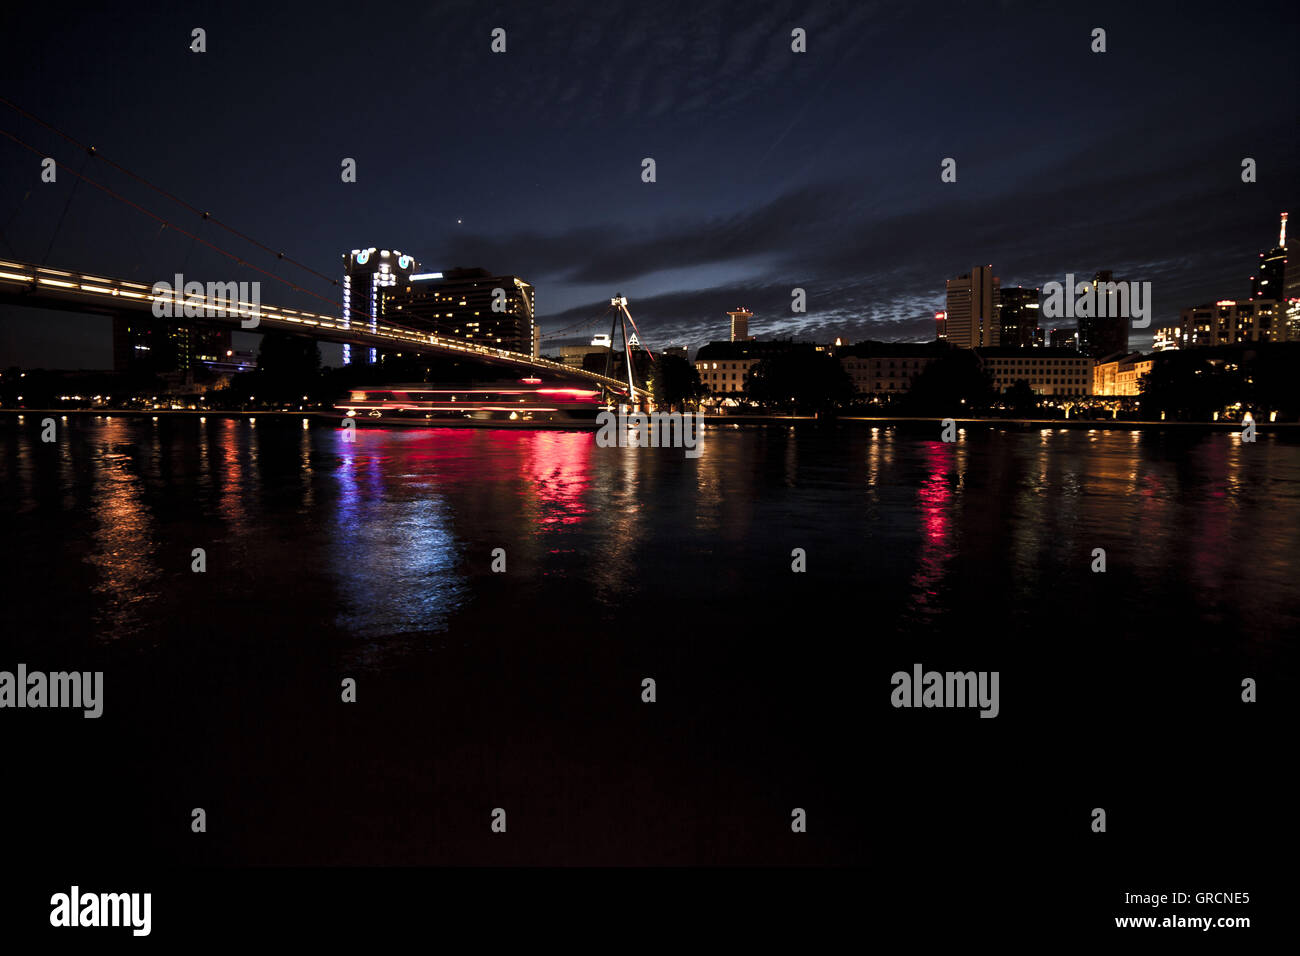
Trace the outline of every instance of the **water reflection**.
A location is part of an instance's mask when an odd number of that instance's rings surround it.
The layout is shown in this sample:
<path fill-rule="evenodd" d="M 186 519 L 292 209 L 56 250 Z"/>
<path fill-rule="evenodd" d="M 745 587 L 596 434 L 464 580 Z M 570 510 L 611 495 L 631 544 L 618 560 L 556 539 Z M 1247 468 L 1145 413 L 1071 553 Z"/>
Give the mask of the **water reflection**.
<path fill-rule="evenodd" d="M 447 504 L 440 495 L 427 491 L 420 495 L 390 494 L 386 485 L 396 462 L 360 445 L 344 441 L 342 435 L 332 435 L 339 458 L 334 474 L 338 487 L 334 508 L 333 533 L 326 538 L 339 612 L 336 623 L 349 632 L 366 637 L 444 630 L 448 616 L 458 604 L 462 583 L 457 571 L 460 550 L 451 530 Z"/>
<path fill-rule="evenodd" d="M 564 608 L 579 616 L 592 610 L 634 632 L 657 602 L 757 614 L 790 593 L 789 549 L 805 546 L 825 593 L 862 596 L 888 626 L 954 623 L 972 610 L 968 595 L 1009 619 L 1069 621 L 1074 614 L 1105 606 L 1105 626 L 1145 632 L 1161 608 L 1179 608 L 1208 622 L 1277 632 L 1297 619 L 1293 545 L 1300 532 L 1300 448 L 1268 439 L 1249 449 L 1224 436 L 1177 437 L 1101 431 L 967 432 L 960 443 L 938 442 L 894 429 L 725 429 L 710 433 L 708 453 L 694 460 L 668 449 L 598 448 L 589 432 L 360 429 L 353 444 L 337 429 L 266 418 L 254 426 L 231 419 L 158 423 L 120 418 L 77 422 L 59 448 L 41 447 L 35 426 L 0 429 L 0 490 L 22 561 L 12 560 L 11 595 L 39 580 L 79 580 L 76 614 L 109 640 L 147 628 L 175 632 L 200 603 L 218 620 L 223 610 L 255 604 L 279 628 L 303 619 L 348 636 L 374 661 L 430 643 L 478 605 L 500 603 L 503 583 L 488 570 L 494 547 L 508 549 L 510 606 L 498 610 L 528 619 Z M 1094 577 L 1087 572 L 1092 547 L 1106 547 L 1111 573 Z M 208 576 L 188 574 L 190 548 L 209 547 Z M 1063 617 L 1061 600 L 1077 601 Z"/>
<path fill-rule="evenodd" d="M 955 550 L 951 531 L 956 500 L 954 489 L 960 470 L 956 443 L 927 441 L 921 453 L 926 472 L 916 496 L 921 539 L 921 546 L 911 584 L 911 611 L 924 619 L 933 617 L 940 609 L 939 588 L 946 576 L 946 568 Z"/>
<path fill-rule="evenodd" d="M 132 426 L 122 420 L 107 425 L 106 441 L 94 461 L 93 483 L 96 490 L 91 506 L 96 528 L 85 560 L 98 574 L 92 590 L 99 599 L 94 623 L 101 637 L 108 641 L 134 632 L 155 609 L 150 606 L 155 597 L 160 571 L 157 561 L 157 530 L 145 501 L 145 485 L 137 471 L 138 446 L 128 441 L 134 437 Z"/>

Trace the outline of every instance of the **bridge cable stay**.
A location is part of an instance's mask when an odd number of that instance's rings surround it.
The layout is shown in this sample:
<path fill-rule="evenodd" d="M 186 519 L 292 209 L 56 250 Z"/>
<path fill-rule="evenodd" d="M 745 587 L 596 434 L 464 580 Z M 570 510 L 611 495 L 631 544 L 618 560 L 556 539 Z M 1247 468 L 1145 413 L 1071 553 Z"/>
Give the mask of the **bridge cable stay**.
<path fill-rule="evenodd" d="M 338 287 L 339 279 L 324 274 L 268 246 L 219 220 L 121 165 L 105 157 L 94 148 L 81 143 L 73 137 L 0 95 L 0 103 L 42 126 L 103 162 L 185 208 L 255 246 L 332 284 Z"/>
<path fill-rule="evenodd" d="M 139 260 L 131 267 L 130 276 L 133 278 L 137 276 L 142 265 L 149 259 L 149 255 L 139 237 L 132 232 L 131 237 L 137 248 L 139 255 Z M 167 227 L 165 223 L 160 225 L 158 231 L 154 234 L 152 242 L 156 248 L 157 242 Z"/>
<path fill-rule="evenodd" d="M 0 241 L 8 248 L 11 255 L 15 258 L 21 258 L 8 239 L 3 228 L 0 228 Z"/>
<path fill-rule="evenodd" d="M 203 227 L 202 221 L 196 231 L 195 237 L 191 240 L 180 269 L 181 274 L 185 273 L 190 258 L 194 248 L 198 233 L 202 231 Z"/>
<path fill-rule="evenodd" d="M 9 242 L 6 236 L 7 231 L 19 214 L 32 194 L 30 186 L 25 192 L 23 197 L 15 208 L 3 227 L 0 227 L 0 239 L 3 239 L 11 254 L 16 258 L 21 258 L 15 247 Z"/>
<path fill-rule="evenodd" d="M 599 314 L 589 319 L 583 320 L 573 325 L 569 326 L 547 333 L 542 336 L 543 340 L 563 337 L 567 337 L 572 333 L 580 329 L 588 328 L 594 325 L 602 319 L 608 312 L 611 307 L 606 305 L 606 308 Z"/>
<path fill-rule="evenodd" d="M 627 326 L 630 317 L 626 309 L 626 296 L 618 295 L 610 299 L 610 305 L 614 312 L 611 322 L 610 347 L 606 357 L 605 378 L 611 378 L 615 337 L 621 328 L 623 349 L 626 363 L 629 398 L 634 399 L 638 390 L 636 386 Z"/>
<path fill-rule="evenodd" d="M 640 332 L 626 305 L 625 301 L 622 307 L 627 319 L 632 324 L 634 332 L 639 342 L 644 343 Z M 656 361 L 652 350 L 647 346 L 642 343 L 642 347 L 649 356 L 652 362 Z"/>
<path fill-rule="evenodd" d="M 80 177 L 73 184 L 55 227 L 41 259 L 38 265 L 45 266 L 54 243 L 60 231 L 80 182 Z M 84 172 L 85 166 L 90 157 L 89 151 L 82 161 L 81 168 Z"/>
<path fill-rule="evenodd" d="M 239 265 L 248 267 L 297 291 L 313 297 L 327 303 L 333 308 L 338 308 L 338 302 L 266 270 L 202 238 L 123 196 L 101 183 L 79 172 L 72 172 L 75 176 L 149 217 L 215 251 Z M 0 134 L 37 155 L 44 157 L 46 153 L 26 142 L 7 130 L 0 129 Z M 368 321 L 371 316 L 358 309 L 351 309 L 355 315 Z"/>

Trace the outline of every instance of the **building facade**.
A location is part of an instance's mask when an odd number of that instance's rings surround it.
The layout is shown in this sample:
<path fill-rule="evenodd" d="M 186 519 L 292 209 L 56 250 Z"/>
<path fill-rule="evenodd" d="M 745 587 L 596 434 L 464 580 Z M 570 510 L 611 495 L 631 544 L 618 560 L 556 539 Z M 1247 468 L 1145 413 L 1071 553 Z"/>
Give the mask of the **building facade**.
<path fill-rule="evenodd" d="M 1251 299 L 1272 299 L 1282 301 L 1287 297 L 1288 272 L 1287 267 L 1287 213 L 1283 212 L 1281 218 L 1278 246 L 1265 253 L 1261 253 L 1258 274 L 1252 277 Z"/>
<path fill-rule="evenodd" d="M 113 318 L 113 354 L 115 371 L 184 375 L 203 370 L 219 370 L 216 366 L 227 364 L 233 355 L 231 330 L 227 328 L 166 321 L 140 315 L 120 315 Z"/>
<path fill-rule="evenodd" d="M 753 313 L 742 307 L 727 313 L 731 320 L 730 331 L 730 341 L 735 342 L 751 341 L 751 337 L 749 333 L 749 320 L 753 318 Z"/>
<path fill-rule="evenodd" d="M 1126 355 L 1115 355 L 1106 357 L 1094 364 L 1092 394 L 1098 397 L 1129 397 L 1141 395 L 1141 379 L 1149 373 L 1154 365 L 1154 356 L 1133 353 Z"/>
<path fill-rule="evenodd" d="M 909 344 L 900 343 L 864 342 L 836 349 L 836 355 L 852 382 L 858 395 L 885 396 L 904 394 L 910 390 L 913 382 L 931 362 L 948 350 L 942 343 Z"/>
<path fill-rule="evenodd" d="M 1248 301 L 1222 300 L 1213 304 L 1184 309 L 1180 312 L 1179 347 L 1184 348 L 1203 346 L 1229 345 L 1247 342 L 1280 342 L 1288 340 L 1288 332 L 1283 311 L 1276 300 L 1261 299 Z"/>
<path fill-rule="evenodd" d="M 946 339 L 951 345 L 962 348 L 994 347 L 1001 344 L 997 312 L 999 281 L 992 273 L 991 266 L 976 266 L 971 273 L 946 281 L 946 318 L 944 322 Z"/>
<path fill-rule="evenodd" d="M 787 341 L 751 341 L 725 342 L 712 342 L 702 347 L 697 354 L 694 365 L 707 392 L 720 398 L 738 398 L 743 396 L 752 368 L 765 358 L 798 349 L 814 349 L 812 345 Z"/>
<path fill-rule="evenodd" d="M 413 257 L 402 254 L 398 251 L 371 247 L 367 249 L 355 249 L 343 256 L 345 263 L 342 296 L 342 322 L 345 327 L 362 327 L 374 331 L 387 310 L 387 295 L 400 283 L 404 283 L 419 266 Z M 367 349 L 343 344 L 343 365 L 359 364 L 374 364 L 378 359 L 378 351 L 374 348 Z"/>
<path fill-rule="evenodd" d="M 1128 353 L 1129 328 L 1130 318 L 1126 315 L 1118 315 L 1121 303 L 1118 290 L 1111 271 L 1100 271 L 1095 274 L 1092 286 L 1096 296 L 1094 315 L 1078 316 L 1078 351 L 1097 359 L 1119 352 Z M 1075 289 L 1087 287 L 1081 284 Z M 1123 299 L 1127 302 L 1127 292 Z"/>
<path fill-rule="evenodd" d="M 1000 331 L 1000 346 L 1027 348 L 1033 347 L 1038 329 L 1038 323 L 1040 304 L 1039 290 L 1035 288 L 1027 289 L 1018 286 L 1011 288 L 1003 288 L 999 290 L 1000 300 L 997 308 Z"/>
<path fill-rule="evenodd" d="M 991 376 L 995 390 L 1001 393 L 1019 381 L 1025 381 L 1037 394 L 1052 397 L 1086 397 L 1092 393 L 1093 381 L 1093 359 L 1071 349 L 1040 348 L 1027 350 L 1000 347 L 978 350 L 979 357 L 984 368 Z"/>
<path fill-rule="evenodd" d="M 387 317 L 395 324 L 439 336 L 531 355 L 536 341 L 535 294 L 533 286 L 517 276 L 496 276 L 483 269 L 456 269 L 441 273 L 416 274 L 397 284 L 385 296 Z"/>

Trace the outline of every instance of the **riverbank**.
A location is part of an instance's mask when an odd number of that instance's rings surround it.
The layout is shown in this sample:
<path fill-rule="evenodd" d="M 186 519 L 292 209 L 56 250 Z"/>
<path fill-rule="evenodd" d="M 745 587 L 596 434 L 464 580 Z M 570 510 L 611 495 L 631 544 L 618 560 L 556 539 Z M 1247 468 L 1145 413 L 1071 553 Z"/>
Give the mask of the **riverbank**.
<path fill-rule="evenodd" d="M 954 418 L 958 428 L 999 428 L 1019 430 L 1058 429 L 1120 431 L 1197 430 L 1241 432 L 1241 422 L 1203 422 L 1108 419 L 1048 419 Z M 338 411 L 317 409 L 297 411 L 269 410 L 221 410 L 55 409 L 0 408 L 0 416 L 77 416 L 144 418 L 278 418 L 314 419 L 336 424 L 340 419 Z M 876 427 L 938 427 L 949 419 L 942 417 L 871 416 L 840 416 L 829 418 L 801 415 L 717 415 L 705 413 L 702 417 L 703 424 L 712 428 L 841 424 L 858 424 Z M 565 428 L 569 426 L 544 423 L 477 421 L 439 421 L 426 424 L 415 420 L 372 422 L 357 418 L 358 424 L 385 427 L 486 428 Z M 1256 422 L 1257 433 L 1279 432 L 1300 434 L 1300 422 Z M 571 430 L 589 430 L 576 424 Z"/>

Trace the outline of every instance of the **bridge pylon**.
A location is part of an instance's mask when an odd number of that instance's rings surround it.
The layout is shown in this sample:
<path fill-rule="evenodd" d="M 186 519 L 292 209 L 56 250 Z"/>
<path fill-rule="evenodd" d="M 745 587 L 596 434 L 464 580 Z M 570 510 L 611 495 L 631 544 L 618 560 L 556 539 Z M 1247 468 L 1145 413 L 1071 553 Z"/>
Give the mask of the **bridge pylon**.
<path fill-rule="evenodd" d="M 610 304 L 614 311 L 611 319 L 610 342 L 610 350 L 607 355 L 605 370 L 605 379 L 614 378 L 613 360 L 614 356 L 614 343 L 620 332 L 625 357 L 627 392 L 627 402 L 632 405 L 638 404 L 641 396 L 648 395 L 648 387 L 637 385 L 634 366 L 631 354 L 631 342 L 637 340 L 635 322 L 630 315 L 627 305 L 627 297 L 620 293 L 610 298 Z M 614 396 L 609 387 L 604 385 L 606 392 L 606 402 L 612 402 Z M 628 328 L 629 323 L 633 326 L 633 334 L 629 339 Z"/>

